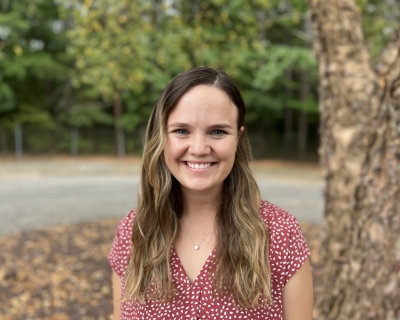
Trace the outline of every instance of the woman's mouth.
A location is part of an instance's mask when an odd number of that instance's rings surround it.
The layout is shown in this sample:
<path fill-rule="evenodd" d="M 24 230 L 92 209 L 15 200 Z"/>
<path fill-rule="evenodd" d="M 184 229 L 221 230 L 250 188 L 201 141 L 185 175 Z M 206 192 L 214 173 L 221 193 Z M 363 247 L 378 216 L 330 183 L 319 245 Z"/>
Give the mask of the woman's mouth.
<path fill-rule="evenodd" d="M 214 164 L 213 162 L 205 163 L 194 163 L 186 161 L 187 166 L 193 169 L 206 169 L 210 167 L 210 166 Z"/>

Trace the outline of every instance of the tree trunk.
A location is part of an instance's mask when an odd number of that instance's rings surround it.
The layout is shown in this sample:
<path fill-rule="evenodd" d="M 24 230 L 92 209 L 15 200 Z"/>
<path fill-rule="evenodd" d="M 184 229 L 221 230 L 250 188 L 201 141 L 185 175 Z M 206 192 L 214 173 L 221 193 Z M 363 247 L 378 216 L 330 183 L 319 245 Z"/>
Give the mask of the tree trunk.
<path fill-rule="evenodd" d="M 298 157 L 300 161 L 304 161 L 306 160 L 307 148 L 307 137 L 308 129 L 307 131 L 308 125 L 308 113 L 305 111 L 301 111 L 300 109 L 299 113 L 298 124 Z"/>
<path fill-rule="evenodd" d="M 377 68 L 373 69 L 361 26 L 361 17 L 354 0 L 309 0 L 313 23 L 314 47 L 319 63 L 320 91 L 320 129 L 321 139 L 320 156 L 325 172 L 326 185 L 325 192 L 325 232 L 321 253 L 321 260 L 324 264 L 321 280 L 321 290 L 316 296 L 315 317 L 323 320 L 400 319 L 400 124 L 400 32 L 398 32 L 381 56 Z"/>
<path fill-rule="evenodd" d="M 292 99 L 293 91 L 291 85 L 293 73 L 292 69 L 288 69 L 285 73 L 286 82 L 290 84 L 285 86 L 285 96 L 286 104 L 285 108 L 284 129 L 284 153 L 287 157 L 289 155 L 292 149 L 293 141 L 292 142 L 293 136 L 293 109 L 289 106 L 288 102 Z"/>
<path fill-rule="evenodd" d="M 303 161 L 306 160 L 307 147 L 308 125 L 308 115 L 307 111 L 301 110 L 299 111 L 298 128 L 298 150 L 299 160 Z M 308 99 L 310 94 L 310 84 L 308 78 L 308 74 L 306 71 L 302 71 L 301 74 L 300 95 L 300 100 L 304 101 Z"/>
<path fill-rule="evenodd" d="M 6 128 L 1 128 L 0 126 L 0 144 L 1 154 L 3 155 L 7 155 L 8 153 L 7 133 L 7 132 Z"/>
<path fill-rule="evenodd" d="M 70 150 L 71 156 L 77 156 L 79 152 L 79 137 L 78 128 L 74 127 L 70 130 L 71 141 L 71 145 Z"/>
<path fill-rule="evenodd" d="M 114 102 L 114 116 L 116 141 L 118 158 L 119 157 L 124 157 L 126 153 L 125 144 L 125 139 L 124 132 L 120 124 L 120 122 L 122 115 L 122 104 L 120 96 L 121 95 L 117 92 L 116 91 Z"/>
<path fill-rule="evenodd" d="M 20 124 L 16 124 L 14 127 L 14 131 L 15 149 L 15 155 L 17 159 L 18 159 L 22 158 L 23 154 L 23 136 L 22 129 Z"/>
<path fill-rule="evenodd" d="M 258 36 L 259 40 L 262 44 L 265 44 L 267 39 L 266 26 L 267 19 L 265 10 L 261 8 L 257 11 L 257 16 L 259 24 L 259 32 Z M 265 60 L 264 58 L 260 58 L 259 61 L 259 67 L 260 67 L 265 64 Z"/>
<path fill-rule="evenodd" d="M 299 160 L 304 161 L 306 160 L 307 147 L 308 125 L 308 112 L 304 110 L 299 110 L 298 133 L 298 152 Z M 305 70 L 300 71 L 300 100 L 305 101 L 309 98 L 310 94 L 310 85 L 308 72 Z M 311 19 L 309 11 L 305 15 L 303 27 L 305 33 L 311 37 L 312 35 L 312 30 Z"/>

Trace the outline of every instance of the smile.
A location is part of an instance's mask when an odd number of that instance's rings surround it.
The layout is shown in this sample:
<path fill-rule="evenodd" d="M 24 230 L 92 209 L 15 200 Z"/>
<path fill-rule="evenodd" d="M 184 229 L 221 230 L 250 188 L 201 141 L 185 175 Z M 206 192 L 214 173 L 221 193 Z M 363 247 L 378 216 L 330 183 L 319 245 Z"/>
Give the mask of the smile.
<path fill-rule="evenodd" d="M 209 162 L 211 163 L 204 163 L 200 164 L 188 162 L 185 163 L 191 168 L 194 169 L 206 169 L 210 167 L 213 163 Z"/>

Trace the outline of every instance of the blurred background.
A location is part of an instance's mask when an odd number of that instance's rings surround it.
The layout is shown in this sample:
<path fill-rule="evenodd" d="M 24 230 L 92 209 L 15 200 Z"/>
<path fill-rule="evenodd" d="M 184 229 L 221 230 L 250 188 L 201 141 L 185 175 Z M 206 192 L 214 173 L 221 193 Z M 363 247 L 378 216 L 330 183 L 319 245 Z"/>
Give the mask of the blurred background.
<path fill-rule="evenodd" d="M 58 0 L 0 0 L 0 319 L 109 319 L 111 312 L 110 272 L 106 257 L 119 219 L 135 206 L 145 126 L 155 101 L 169 80 L 189 68 L 203 66 L 223 69 L 236 81 L 247 106 L 247 127 L 255 160 L 252 167 L 263 197 L 291 212 L 300 220 L 317 262 L 317 235 L 323 215 L 323 177 L 318 165 L 318 73 L 316 60 L 312 52 L 311 20 L 304 0 Z M 376 56 L 400 23 L 400 0 L 356 0 L 362 14 L 362 23 L 372 57 Z"/>
<path fill-rule="evenodd" d="M 65 154 L 73 156 L 103 154 L 123 156 L 127 154 L 140 155 L 146 122 L 155 100 L 170 79 L 191 67 L 204 66 L 223 69 L 234 78 L 242 93 L 248 108 L 247 123 L 255 158 L 278 158 L 317 161 L 318 129 L 317 64 L 312 54 L 312 33 L 307 7 L 303 0 L 235 0 L 229 1 L 129 0 L 0 0 L 0 152 L 2 156 L 45 155 Z M 398 0 L 357 0 L 363 15 L 363 23 L 373 54 L 379 51 L 398 23 L 400 15 Z"/>

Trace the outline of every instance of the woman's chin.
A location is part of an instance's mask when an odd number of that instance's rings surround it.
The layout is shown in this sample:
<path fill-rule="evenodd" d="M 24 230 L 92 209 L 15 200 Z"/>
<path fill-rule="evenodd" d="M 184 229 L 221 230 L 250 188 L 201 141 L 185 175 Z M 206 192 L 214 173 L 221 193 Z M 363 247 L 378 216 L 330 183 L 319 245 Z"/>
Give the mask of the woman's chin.
<path fill-rule="evenodd" d="M 222 189 L 222 183 L 216 184 L 191 184 L 193 183 L 189 184 L 182 185 L 182 190 L 183 190 L 190 193 L 202 194 L 200 193 L 209 194 L 215 192 L 220 192 Z"/>

